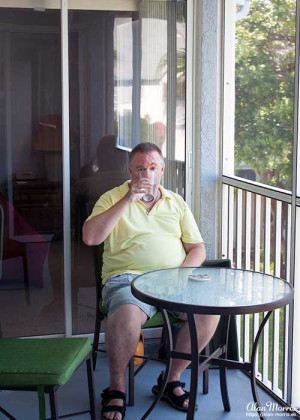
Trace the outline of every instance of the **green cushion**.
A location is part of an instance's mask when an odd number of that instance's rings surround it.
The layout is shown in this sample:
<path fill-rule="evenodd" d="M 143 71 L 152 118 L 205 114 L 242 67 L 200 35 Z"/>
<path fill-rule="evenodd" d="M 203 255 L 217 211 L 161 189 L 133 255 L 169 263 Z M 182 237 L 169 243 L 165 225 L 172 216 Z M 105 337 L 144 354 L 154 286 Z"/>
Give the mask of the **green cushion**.
<path fill-rule="evenodd" d="M 109 315 L 108 314 L 108 311 L 106 306 L 103 305 L 101 301 L 100 300 L 99 307 L 99 311 L 105 316 Z"/>
<path fill-rule="evenodd" d="M 164 324 L 164 323 L 161 311 L 157 311 L 156 314 L 143 325 L 143 328 L 158 327 L 163 326 Z M 99 307 L 100 312 L 105 316 L 107 316 L 108 312 L 106 307 L 100 302 Z M 174 321 L 172 315 L 171 318 L 171 322 L 173 322 Z"/>
<path fill-rule="evenodd" d="M 63 385 L 69 380 L 73 373 L 91 351 L 91 344 L 89 338 L 64 338 L 30 339 L 4 338 L 0 338 L 0 387 L 11 386 L 26 386 L 49 385 Z"/>
<path fill-rule="evenodd" d="M 164 325 L 163 316 L 162 318 L 162 313 L 159 311 L 157 311 L 153 317 L 146 321 L 146 322 L 143 326 L 143 328 L 147 328 L 154 327 L 162 326 Z"/>
<path fill-rule="evenodd" d="M 154 316 L 150 319 L 146 321 L 142 328 L 160 327 L 164 326 L 164 323 L 162 313 L 159 311 L 157 311 Z M 100 301 L 99 308 L 100 312 L 105 316 L 107 316 L 108 312 L 107 308 Z M 171 314 L 169 312 L 169 317 L 171 324 L 179 322 L 181 322 Z"/>

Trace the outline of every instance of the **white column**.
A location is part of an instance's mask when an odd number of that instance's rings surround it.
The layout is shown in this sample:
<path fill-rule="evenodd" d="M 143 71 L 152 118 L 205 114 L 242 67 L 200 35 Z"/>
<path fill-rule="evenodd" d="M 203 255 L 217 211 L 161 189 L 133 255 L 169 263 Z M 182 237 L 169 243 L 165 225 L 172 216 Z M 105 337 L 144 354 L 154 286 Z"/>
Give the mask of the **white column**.
<path fill-rule="evenodd" d="M 196 41 L 194 51 L 195 68 L 194 83 L 194 108 L 195 112 L 194 125 L 194 175 L 193 197 L 195 217 L 199 224 L 206 246 L 208 258 L 215 258 L 221 254 L 221 194 L 220 133 L 220 119 L 219 100 L 221 77 L 221 18 L 222 6 L 220 1 L 214 0 L 194 1 L 195 35 Z"/>

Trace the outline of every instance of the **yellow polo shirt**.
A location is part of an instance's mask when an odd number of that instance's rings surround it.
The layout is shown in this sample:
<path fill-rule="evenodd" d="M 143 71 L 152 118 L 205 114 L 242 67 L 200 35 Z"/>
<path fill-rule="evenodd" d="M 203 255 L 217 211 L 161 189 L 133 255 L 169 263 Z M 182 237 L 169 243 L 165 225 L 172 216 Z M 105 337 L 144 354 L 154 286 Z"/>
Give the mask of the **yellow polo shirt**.
<path fill-rule="evenodd" d="M 180 195 L 160 187 L 162 197 L 149 212 L 145 204 L 140 200 L 131 204 L 124 213 L 119 221 L 104 243 L 103 265 L 102 276 L 104 283 L 110 276 L 125 273 L 141 274 L 152 270 L 177 267 L 184 261 L 186 254 L 182 242 L 194 244 L 203 242 L 200 232 L 190 209 Z M 103 194 L 96 203 L 88 220 L 107 210 L 124 196 L 129 188 L 127 182 Z"/>

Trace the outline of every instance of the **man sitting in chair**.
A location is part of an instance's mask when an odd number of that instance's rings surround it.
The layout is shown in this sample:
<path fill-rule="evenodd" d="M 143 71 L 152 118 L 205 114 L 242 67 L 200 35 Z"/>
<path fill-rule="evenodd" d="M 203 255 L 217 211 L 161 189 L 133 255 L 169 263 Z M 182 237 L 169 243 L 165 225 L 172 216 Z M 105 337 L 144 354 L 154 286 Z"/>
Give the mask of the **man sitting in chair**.
<path fill-rule="evenodd" d="M 155 314 L 156 308 L 139 301 L 131 293 L 130 283 L 138 275 L 151 270 L 176 267 L 192 267 L 201 265 L 205 259 L 206 253 L 202 238 L 193 216 L 187 205 L 179 195 L 162 187 L 160 183 L 165 167 L 164 160 L 160 149 L 153 143 L 140 143 L 132 151 L 129 158 L 129 171 L 131 180 L 103 194 L 96 203 L 92 213 L 83 225 L 83 241 L 88 245 L 97 245 L 104 241 L 104 249 L 102 277 L 104 284 L 102 298 L 109 311 L 107 320 L 106 341 L 110 372 L 110 387 L 102 392 L 102 419 L 120 420 L 125 417 L 125 374 L 128 363 L 135 353 L 142 325 Z M 190 361 L 175 359 L 172 363 L 169 380 L 163 396 L 176 409 L 183 411 L 188 410 L 189 394 L 181 387 L 180 376 Z M 219 321 L 219 316 L 203 315 L 195 315 L 195 319 L 200 351 L 207 345 L 214 333 Z M 177 337 L 176 350 L 182 352 L 190 352 L 190 341 L 187 322 L 184 322 Z M 144 195 L 150 191 L 154 172 L 154 186 L 152 201 L 145 201 Z M 158 378 L 158 385 L 153 387 L 154 394 L 162 382 L 163 371 Z M 181 319 L 186 320 L 186 314 L 181 314 Z"/>

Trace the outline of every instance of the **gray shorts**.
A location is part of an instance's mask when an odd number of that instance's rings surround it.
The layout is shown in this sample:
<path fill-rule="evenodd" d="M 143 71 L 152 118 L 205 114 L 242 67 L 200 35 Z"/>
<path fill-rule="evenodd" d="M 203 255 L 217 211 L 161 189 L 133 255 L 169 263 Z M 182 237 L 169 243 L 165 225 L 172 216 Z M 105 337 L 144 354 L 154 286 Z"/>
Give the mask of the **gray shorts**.
<path fill-rule="evenodd" d="M 102 291 L 102 299 L 103 303 L 107 308 L 110 314 L 117 310 L 121 305 L 126 304 L 132 304 L 137 306 L 150 318 L 154 316 L 157 311 L 155 307 L 142 302 L 134 297 L 131 292 L 131 282 L 138 275 L 129 273 L 125 273 L 115 276 L 111 276 L 104 285 Z"/>

